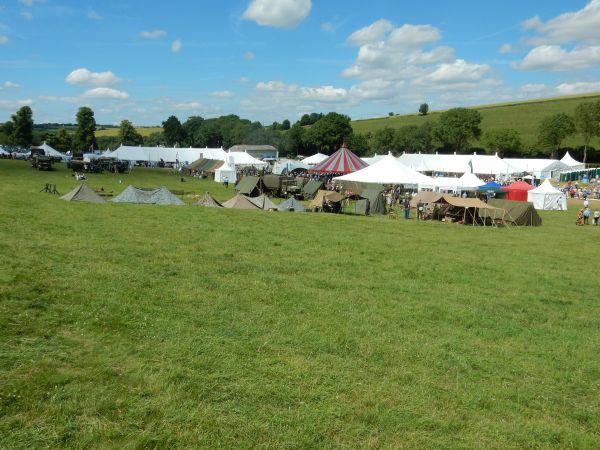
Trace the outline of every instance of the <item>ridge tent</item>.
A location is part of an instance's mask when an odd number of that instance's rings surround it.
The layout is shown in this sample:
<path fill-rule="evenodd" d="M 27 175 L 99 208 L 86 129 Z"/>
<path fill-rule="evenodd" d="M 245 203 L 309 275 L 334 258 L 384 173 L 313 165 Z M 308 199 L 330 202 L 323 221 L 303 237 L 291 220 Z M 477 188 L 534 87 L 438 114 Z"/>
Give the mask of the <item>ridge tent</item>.
<path fill-rule="evenodd" d="M 542 220 L 531 202 L 505 200 L 503 199 L 492 199 L 488 200 L 488 205 L 489 205 L 506 210 L 505 222 L 515 225 L 522 226 L 539 226 L 542 224 Z"/>
<path fill-rule="evenodd" d="M 74 189 L 60 198 L 67 201 L 77 201 L 97 203 L 106 203 L 106 201 L 92 189 L 84 183 L 82 183 Z"/>
<path fill-rule="evenodd" d="M 312 167 L 309 172 L 316 173 L 338 173 L 347 174 L 364 168 L 368 166 L 364 161 L 346 147 L 344 143 L 340 149 L 339 149 L 326 159 Z"/>
<path fill-rule="evenodd" d="M 249 195 L 256 194 L 260 194 L 264 190 L 264 186 L 262 182 L 260 177 L 254 176 L 244 176 L 235 187 L 239 194 Z"/>
<path fill-rule="evenodd" d="M 200 198 L 196 204 L 196 205 L 208 207 L 212 207 L 219 208 L 223 207 L 223 205 L 214 199 L 209 192 L 205 192 L 201 198 Z"/>
<path fill-rule="evenodd" d="M 360 197 L 363 197 L 357 201 L 354 208 L 354 212 L 357 214 L 367 215 L 372 214 L 386 214 L 386 201 L 381 189 L 366 189 L 361 192 Z"/>
<path fill-rule="evenodd" d="M 553 187 L 549 180 L 547 179 L 538 187 L 527 192 L 527 200 L 532 203 L 535 209 L 540 210 L 558 210 L 567 211 L 567 202 L 565 193 Z"/>
<path fill-rule="evenodd" d="M 309 209 L 322 209 L 325 201 L 328 201 L 333 203 L 337 203 L 341 202 L 345 197 L 335 191 L 319 190 L 316 194 L 313 199 L 309 204 Z"/>
<path fill-rule="evenodd" d="M 534 187 L 523 181 L 517 181 L 508 186 L 501 188 L 508 193 L 506 195 L 506 200 L 523 201 L 527 201 L 527 192 Z"/>
<path fill-rule="evenodd" d="M 471 172 L 466 172 L 458 179 L 458 188 L 465 191 L 477 190 L 481 186 L 486 183 Z"/>
<path fill-rule="evenodd" d="M 475 225 L 479 223 L 486 224 L 486 219 L 490 219 L 494 226 L 498 221 L 505 224 L 506 218 L 506 211 L 501 207 L 484 202 L 476 198 L 469 198 L 455 197 L 447 195 L 443 195 L 433 203 L 449 205 L 448 214 L 457 218 L 462 218 L 462 223 Z"/>
<path fill-rule="evenodd" d="M 111 200 L 112 202 L 123 203 L 148 204 L 173 205 L 184 205 L 185 203 L 173 194 L 164 186 L 159 188 L 153 189 L 138 188 L 131 185 L 129 185 L 125 190 Z"/>
<path fill-rule="evenodd" d="M 279 204 L 277 208 L 280 212 L 281 211 L 305 212 L 306 208 L 297 200 L 293 197 L 291 197 L 286 200 L 280 204 Z"/>
<path fill-rule="evenodd" d="M 216 169 L 220 168 L 225 162 L 221 160 L 210 159 L 204 158 L 200 158 L 185 166 L 184 165 L 184 169 L 191 171 L 206 172 L 212 172 L 214 173 Z"/>
<path fill-rule="evenodd" d="M 223 207 L 227 208 L 240 209 L 258 209 L 258 207 L 252 202 L 246 196 L 242 194 L 238 194 L 227 201 L 223 203 Z"/>
<path fill-rule="evenodd" d="M 252 198 L 248 196 L 248 200 L 252 202 L 254 204 L 260 209 L 265 210 L 276 210 L 278 209 L 278 205 L 277 205 L 267 196 L 263 194 L 260 195 L 260 196 Z"/>
<path fill-rule="evenodd" d="M 304 199 L 312 198 L 317 192 L 317 191 L 323 187 L 323 182 L 315 180 L 309 180 L 302 188 L 302 194 Z"/>

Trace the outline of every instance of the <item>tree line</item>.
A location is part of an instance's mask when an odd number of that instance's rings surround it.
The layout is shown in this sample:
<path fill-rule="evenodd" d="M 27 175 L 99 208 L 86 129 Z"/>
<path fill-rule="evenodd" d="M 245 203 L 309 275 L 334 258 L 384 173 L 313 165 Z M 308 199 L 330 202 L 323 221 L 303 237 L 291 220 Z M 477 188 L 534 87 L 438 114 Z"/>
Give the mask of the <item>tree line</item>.
<path fill-rule="evenodd" d="M 538 152 L 534 155 L 524 149 L 519 132 L 509 128 L 489 130 L 482 134 L 481 125 L 482 117 L 478 111 L 466 108 L 454 108 L 440 114 L 437 121 L 397 128 L 385 127 L 375 131 L 361 134 L 353 131 L 350 117 L 334 112 L 305 114 L 293 125 L 286 119 L 268 126 L 232 115 L 208 119 L 198 116 L 189 117 L 183 124 L 174 114 L 162 122 L 162 130 L 143 137 L 128 119 L 120 122 L 117 136 L 96 137 L 97 126 L 92 108 L 79 107 L 75 124 L 49 132 L 47 123 L 39 137 L 59 151 L 85 152 L 94 149 L 116 148 L 120 145 L 130 145 L 196 147 L 230 147 L 237 144 L 255 144 L 272 145 L 279 149 L 279 153 L 290 157 L 318 152 L 331 154 L 344 143 L 358 155 L 367 156 L 377 153 L 391 152 L 395 154 L 421 152 L 462 153 L 473 150 L 473 144 L 483 145 L 477 150 L 497 153 L 501 156 L 548 156 L 556 158 L 564 140 L 577 132 L 582 138 L 584 163 L 588 158 L 590 140 L 600 135 L 600 101 L 580 103 L 572 116 L 561 112 L 544 118 L 538 126 Z M 11 116 L 11 120 L 0 126 L 0 144 L 27 147 L 34 143 L 33 113 L 29 106 L 24 106 Z M 428 114 L 428 105 L 422 104 L 418 111 L 423 115 Z"/>

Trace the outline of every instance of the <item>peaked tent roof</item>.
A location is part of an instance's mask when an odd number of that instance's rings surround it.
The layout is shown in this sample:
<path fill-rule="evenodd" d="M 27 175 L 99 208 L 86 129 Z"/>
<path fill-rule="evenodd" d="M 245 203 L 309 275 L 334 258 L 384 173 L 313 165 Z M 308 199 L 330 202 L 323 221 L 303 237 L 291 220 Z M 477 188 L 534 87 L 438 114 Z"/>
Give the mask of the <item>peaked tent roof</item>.
<path fill-rule="evenodd" d="M 260 177 L 254 176 L 244 176 L 235 187 L 235 190 L 239 191 L 240 194 L 244 194 L 249 195 L 256 190 L 261 190 L 262 184 Z"/>
<path fill-rule="evenodd" d="M 255 204 L 258 208 L 265 210 L 277 210 L 278 206 L 268 197 L 263 194 L 259 196 L 253 198 L 248 196 L 248 200 Z"/>
<path fill-rule="evenodd" d="M 501 190 L 502 186 L 499 184 L 493 181 L 492 181 L 478 187 L 479 192 L 480 191 L 497 191 Z"/>
<path fill-rule="evenodd" d="M 341 148 L 339 149 L 326 159 L 312 167 L 308 172 L 331 173 L 338 173 L 347 174 L 364 168 L 368 166 L 366 163 L 351 151 L 343 144 Z"/>
<path fill-rule="evenodd" d="M 550 210 L 567 210 L 567 204 L 566 195 L 561 191 L 557 189 L 550 183 L 549 179 L 546 179 L 539 187 L 529 190 L 527 194 L 527 200 L 533 203 L 535 209 Z"/>
<path fill-rule="evenodd" d="M 323 187 L 323 182 L 315 180 L 311 180 L 302 187 L 302 192 L 304 196 L 304 198 L 311 197 L 315 195 L 317 191 Z"/>
<path fill-rule="evenodd" d="M 246 196 L 242 194 L 238 194 L 222 204 L 225 208 L 244 209 L 258 209 L 258 207 L 252 202 Z"/>
<path fill-rule="evenodd" d="M 345 181 L 366 183 L 387 184 L 393 184 L 416 185 L 429 183 L 433 182 L 431 178 L 416 171 L 404 165 L 390 153 L 386 157 L 373 164 L 353 173 L 334 178 L 335 181 Z"/>
<path fill-rule="evenodd" d="M 342 201 L 345 197 L 339 193 L 335 191 L 319 190 L 316 194 L 313 199 L 309 204 L 309 209 L 317 208 L 321 208 L 325 200 L 336 203 Z"/>
<path fill-rule="evenodd" d="M 74 189 L 60 198 L 67 201 L 79 201 L 97 203 L 107 203 L 104 199 L 93 190 L 84 183 L 82 183 Z"/>
<path fill-rule="evenodd" d="M 55 157 L 64 158 L 67 156 L 66 155 L 56 150 L 50 146 L 44 141 L 42 145 L 33 148 L 41 149 L 44 150 L 45 155 Z"/>
<path fill-rule="evenodd" d="M 465 172 L 459 179 L 458 187 L 465 190 L 475 190 L 486 183 L 471 172 Z"/>
<path fill-rule="evenodd" d="M 572 157 L 568 151 L 567 151 L 563 157 L 560 161 L 568 166 L 572 168 L 581 169 L 579 168 L 583 169 L 585 168 L 585 164 L 576 160 Z"/>
<path fill-rule="evenodd" d="M 196 204 L 196 205 L 208 207 L 214 207 L 218 208 L 223 207 L 223 205 L 214 199 L 209 192 L 205 192 L 201 198 L 200 198 Z"/>
<path fill-rule="evenodd" d="M 504 209 L 507 213 L 504 218 L 505 222 L 508 222 L 514 225 L 531 226 L 538 226 L 542 224 L 542 220 L 531 202 L 505 200 L 499 199 L 488 199 L 488 204 L 494 207 Z M 479 214 L 486 217 L 487 213 L 488 212 L 484 211 Z"/>
<path fill-rule="evenodd" d="M 297 200 L 293 197 L 291 197 L 286 200 L 280 204 L 278 205 L 277 209 L 280 211 L 284 211 L 305 212 L 306 208 Z"/>
<path fill-rule="evenodd" d="M 148 189 L 138 188 L 130 185 L 121 193 L 112 199 L 111 202 L 146 204 L 177 205 L 184 205 L 185 203 L 173 194 L 164 186 L 156 189 Z"/>
<path fill-rule="evenodd" d="M 320 163 L 328 158 L 328 156 L 324 154 L 321 153 L 317 153 L 313 155 L 305 158 L 301 160 L 303 164 L 312 165 L 318 164 Z"/>

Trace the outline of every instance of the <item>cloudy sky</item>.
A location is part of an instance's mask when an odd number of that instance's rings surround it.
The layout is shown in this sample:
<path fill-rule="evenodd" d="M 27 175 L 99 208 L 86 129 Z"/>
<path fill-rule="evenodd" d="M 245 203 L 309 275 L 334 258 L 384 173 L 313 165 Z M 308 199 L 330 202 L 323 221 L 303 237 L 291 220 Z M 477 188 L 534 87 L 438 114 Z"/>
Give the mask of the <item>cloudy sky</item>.
<path fill-rule="evenodd" d="M 285 119 L 296 120 L 304 113 L 337 111 L 358 119 L 417 111 L 421 102 L 428 102 L 433 109 L 600 91 L 600 0 L 465 0 L 413 2 L 382 0 L 242 0 L 149 2 L 135 1 L 6 0 L 0 3 L 0 121 L 5 121 L 22 105 L 32 106 L 35 122 L 72 122 L 79 106 L 91 106 L 99 123 L 116 125 L 125 118 L 137 125 L 157 125 L 173 113 L 183 121 L 194 114 L 209 118 L 231 113 L 267 124 Z"/>

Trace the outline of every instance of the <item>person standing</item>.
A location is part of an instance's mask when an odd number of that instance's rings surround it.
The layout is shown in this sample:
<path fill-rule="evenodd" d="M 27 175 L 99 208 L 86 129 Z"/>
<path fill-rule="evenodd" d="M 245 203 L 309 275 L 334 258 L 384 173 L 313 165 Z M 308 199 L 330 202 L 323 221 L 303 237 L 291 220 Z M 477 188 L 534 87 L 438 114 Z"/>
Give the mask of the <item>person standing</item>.
<path fill-rule="evenodd" d="M 584 221 L 584 225 L 589 225 L 589 221 L 590 213 L 589 207 L 586 207 L 583 213 Z"/>
<path fill-rule="evenodd" d="M 403 207 L 404 219 L 409 219 L 410 209 L 410 202 L 408 198 L 405 198 L 403 201 Z"/>
<path fill-rule="evenodd" d="M 228 188 L 229 182 L 229 181 L 228 177 L 225 177 L 224 182 L 225 189 L 226 188 Z"/>
<path fill-rule="evenodd" d="M 599 222 L 600 218 L 600 211 L 596 208 L 593 215 L 593 225 L 597 226 Z"/>

